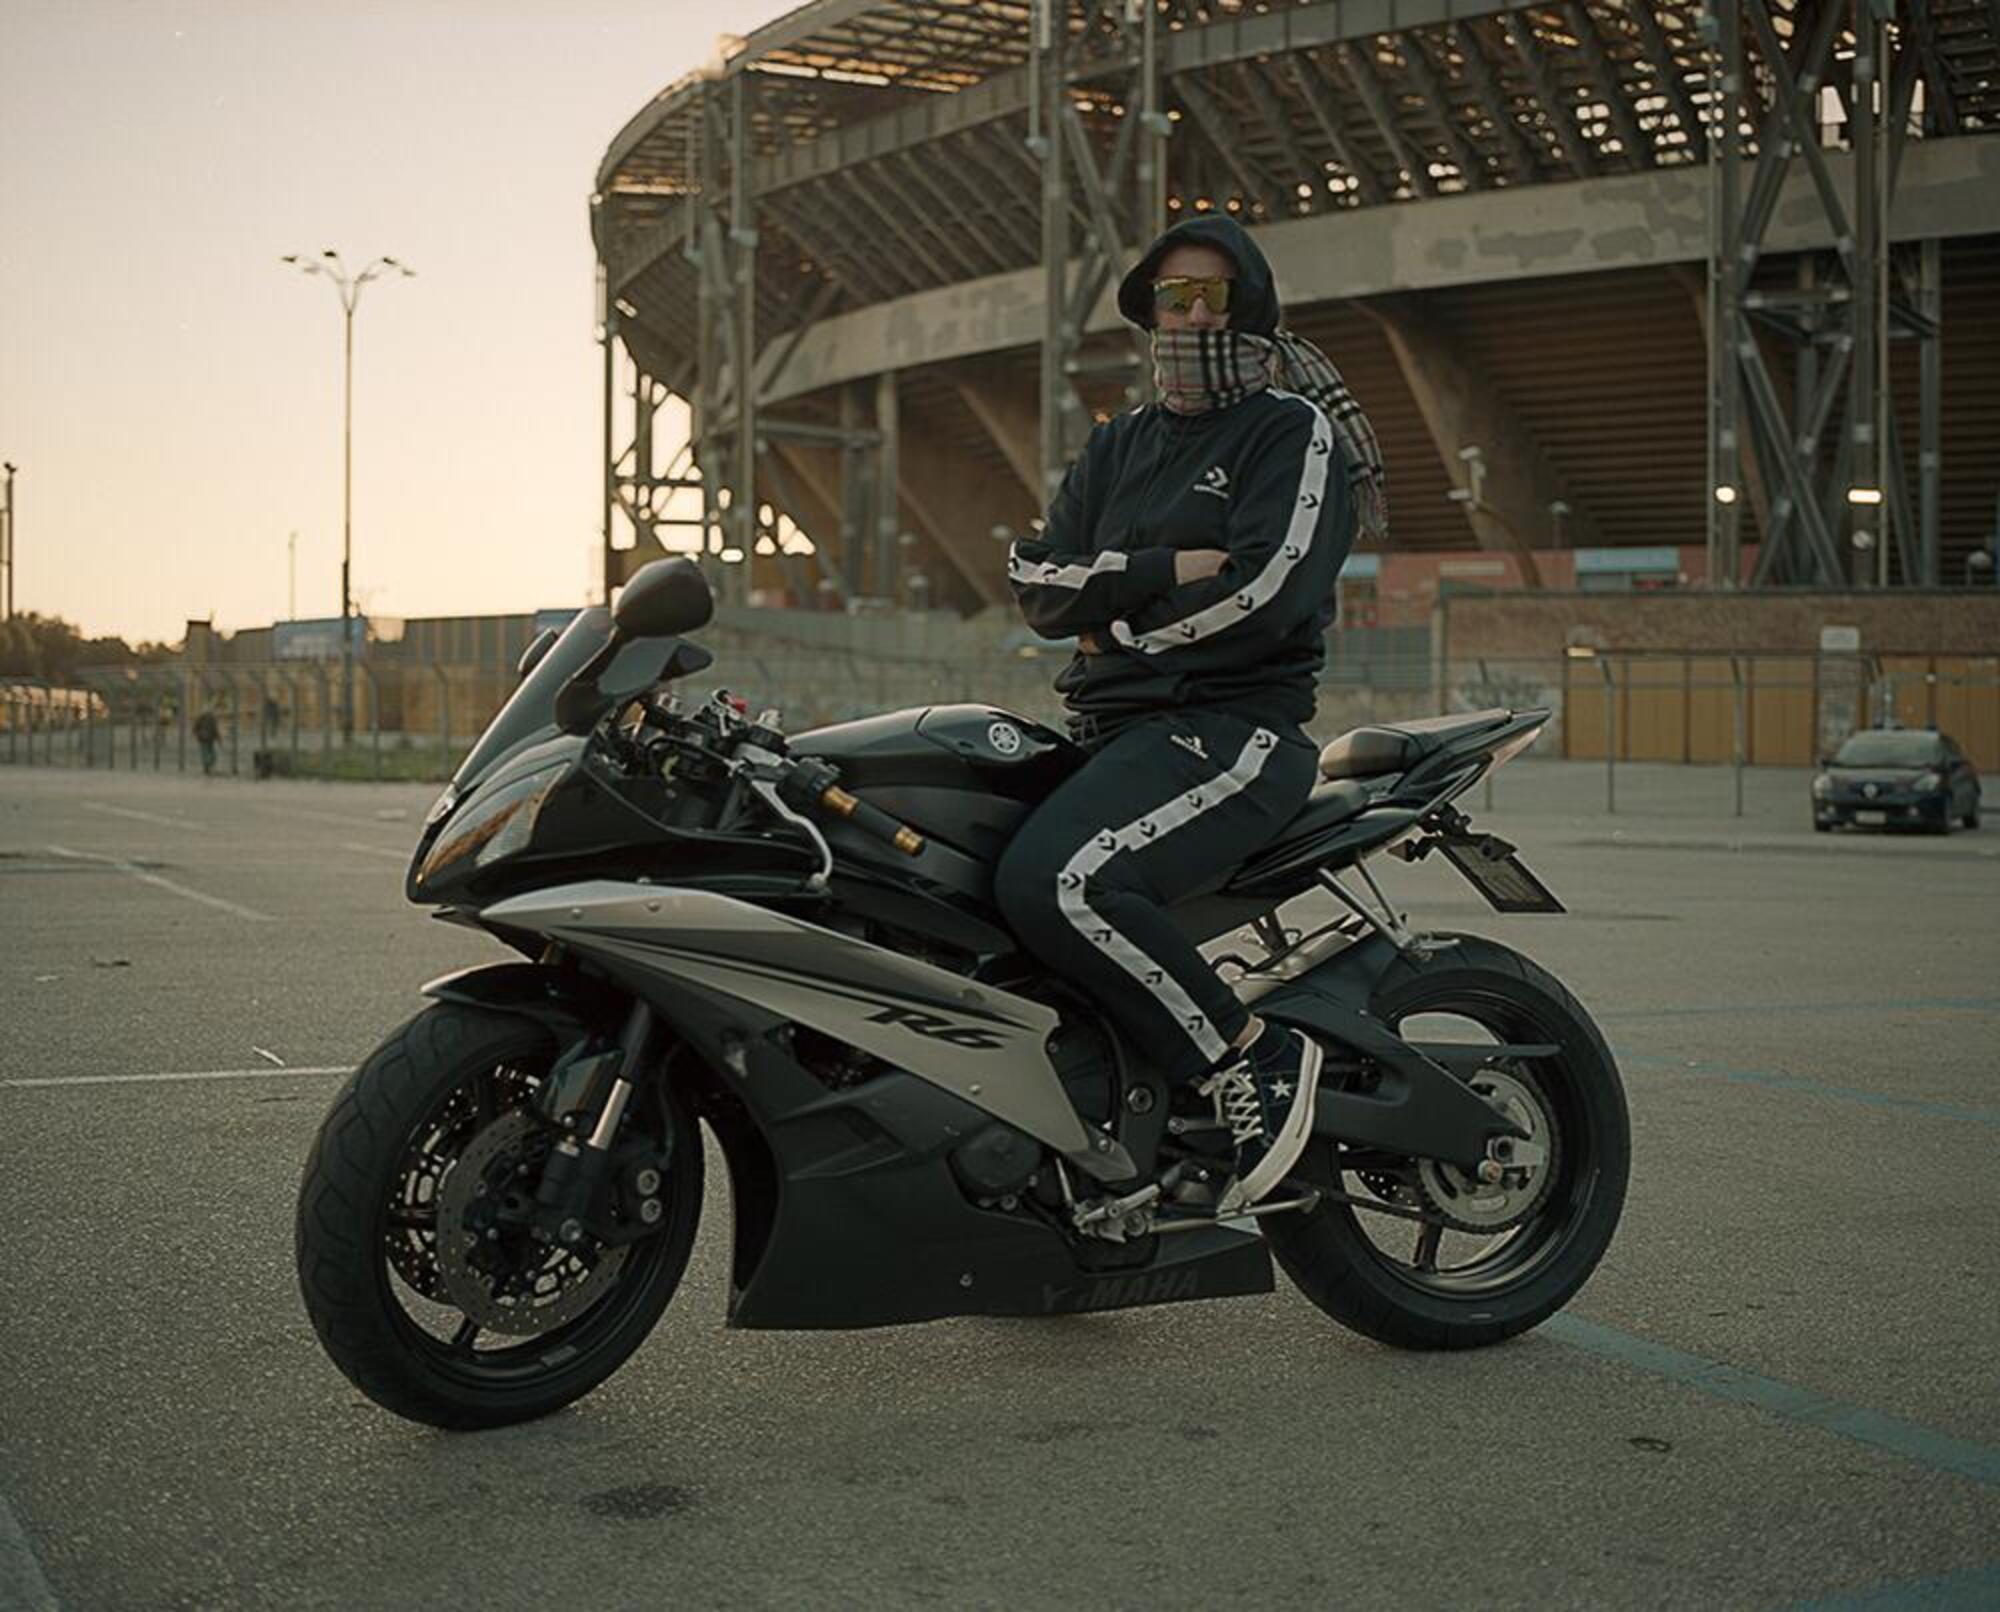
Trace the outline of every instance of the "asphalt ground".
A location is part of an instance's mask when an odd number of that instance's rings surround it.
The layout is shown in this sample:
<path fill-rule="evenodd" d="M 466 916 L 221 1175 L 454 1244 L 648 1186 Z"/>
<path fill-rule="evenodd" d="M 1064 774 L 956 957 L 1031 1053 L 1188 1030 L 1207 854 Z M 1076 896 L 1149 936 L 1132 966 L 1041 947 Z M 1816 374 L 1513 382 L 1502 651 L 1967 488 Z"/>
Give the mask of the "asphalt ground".
<path fill-rule="evenodd" d="M 1727 770 L 1624 767 L 1610 816 L 1601 768 L 1527 761 L 1502 773 L 1481 822 L 1508 835 L 1574 910 L 1566 917 L 1498 918 L 1444 867 L 1398 868 L 1390 887 L 1420 924 L 1494 934 L 1552 967 L 1597 1015 L 1620 1055 L 1634 1116 L 1635 1161 L 1624 1225 L 1603 1267 L 1566 1314 L 1529 1337 L 1469 1356 L 1400 1355 L 1340 1330 L 1287 1288 L 1262 1298 L 1029 1322 L 959 1321 L 861 1334 L 735 1334 L 722 1328 L 729 1205 L 716 1169 L 689 1279 L 651 1341 L 607 1386 L 560 1416 L 499 1434 L 447 1436 L 399 1422 L 361 1398 L 321 1355 L 295 1295 L 290 1235 L 298 1168 L 342 1073 L 415 1007 L 419 981 L 499 950 L 403 905 L 399 877 L 430 789 L 0 769 L 0 1607 L 843 1606 L 1973 1607 L 2000 1604 L 2000 1259 L 1993 1165 L 2000 1124 L 2000 835 L 1814 836 L 1801 773 L 1750 772 L 1740 819 Z"/>

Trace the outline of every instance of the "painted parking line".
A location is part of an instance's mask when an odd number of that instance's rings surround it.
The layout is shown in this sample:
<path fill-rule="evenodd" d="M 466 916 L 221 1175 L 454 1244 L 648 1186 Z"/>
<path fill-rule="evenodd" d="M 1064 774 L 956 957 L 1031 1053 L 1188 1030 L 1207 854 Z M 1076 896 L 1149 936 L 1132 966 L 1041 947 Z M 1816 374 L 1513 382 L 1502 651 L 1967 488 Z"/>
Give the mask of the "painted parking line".
<path fill-rule="evenodd" d="M 342 827 L 351 831 L 375 828 L 405 831 L 422 816 L 421 808 L 414 812 L 401 808 L 393 808 L 398 815 L 365 817 L 352 813 L 340 813 L 267 801 L 247 801 L 240 803 L 262 812 L 279 814 L 289 819 L 305 819 Z"/>
<path fill-rule="evenodd" d="M 1537 1333 L 1585 1352 L 1686 1386 L 1713 1397 L 1750 1406 L 1779 1418 L 1815 1428 L 1993 1488 L 2000 1488 L 2000 1446 L 1965 1439 L 1690 1353 L 1567 1314 L 1558 1314 L 1542 1324 Z"/>
<path fill-rule="evenodd" d="M 349 851 L 388 859 L 399 862 L 407 862 L 410 854 L 406 851 L 366 845 L 354 842 L 342 842 L 340 848 Z"/>
<path fill-rule="evenodd" d="M 100 864 L 182 897 L 249 921 L 262 922 L 278 921 L 271 915 L 191 888 L 123 859 L 51 844 L 46 848 L 51 854 L 68 860 Z"/>
<path fill-rule="evenodd" d="M 1789 1612 L 1920 1612 L 1988 1612 L 2000 1604 L 2000 1564 L 1991 1564 L 1957 1573 L 1888 1585 L 1797 1603 Z"/>
<path fill-rule="evenodd" d="M 205 825 L 184 819 L 170 817 L 132 808 L 118 806 L 96 801 L 85 801 L 84 809 L 138 821 L 206 833 Z"/>
<path fill-rule="evenodd" d="M 284 1078 L 296 1076 L 345 1075 L 352 1072 L 352 1065 L 328 1066 L 264 1067 L 230 1070 L 35 1077 L 0 1078 L 0 1089 L 41 1089 L 65 1087 Z"/>
<path fill-rule="evenodd" d="M 0 1496 L 0 1607 L 21 1612 L 58 1612 L 59 1605 L 42 1572 L 32 1546 L 5 1498 Z"/>
<path fill-rule="evenodd" d="M 1636 1054 L 1615 1048 L 1620 1066 L 1652 1074 L 1664 1074 L 1750 1086 L 1768 1090 L 1796 1092 L 1832 1100 L 1903 1111 L 1992 1127 L 2000 1127 L 2000 1110 L 1901 1096 L 1863 1089 L 1837 1086 L 1808 1078 L 1774 1072 L 1710 1065 L 1701 1061 Z"/>
<path fill-rule="evenodd" d="M 1660 1008 L 1607 1010 L 1593 1015 L 1601 1022 L 1669 1018 L 1744 1015 L 1773 1016 L 1854 1012 L 1915 1012 L 1942 1011 L 2000 1012 L 2000 996 L 1965 996 L 1784 1003 L 1747 1002 L 1677 1006 Z"/>

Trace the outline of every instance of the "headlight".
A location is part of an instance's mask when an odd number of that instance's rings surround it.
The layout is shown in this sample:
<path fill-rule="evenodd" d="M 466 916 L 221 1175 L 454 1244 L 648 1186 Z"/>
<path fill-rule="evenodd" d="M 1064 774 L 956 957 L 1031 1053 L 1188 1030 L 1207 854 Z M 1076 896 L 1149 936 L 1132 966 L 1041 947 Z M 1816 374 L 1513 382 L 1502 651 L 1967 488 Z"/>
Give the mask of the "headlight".
<path fill-rule="evenodd" d="M 1929 792 L 1938 789 L 1942 784 L 1943 780 L 1941 775 L 1935 771 L 1926 771 L 1917 777 L 1915 781 L 1915 789 L 1920 792 Z"/>
<path fill-rule="evenodd" d="M 420 886 L 432 882 L 470 857 L 474 867 L 486 867 L 528 846 L 540 811 L 568 767 L 566 763 L 530 774 L 485 799 L 475 798 L 477 804 L 439 840 L 423 863 L 415 882 Z"/>
<path fill-rule="evenodd" d="M 1828 775 L 1823 773 L 1815 776 L 1812 782 L 1811 789 L 1813 797 L 1817 799 L 1823 799 L 1831 792 L 1832 782 Z"/>

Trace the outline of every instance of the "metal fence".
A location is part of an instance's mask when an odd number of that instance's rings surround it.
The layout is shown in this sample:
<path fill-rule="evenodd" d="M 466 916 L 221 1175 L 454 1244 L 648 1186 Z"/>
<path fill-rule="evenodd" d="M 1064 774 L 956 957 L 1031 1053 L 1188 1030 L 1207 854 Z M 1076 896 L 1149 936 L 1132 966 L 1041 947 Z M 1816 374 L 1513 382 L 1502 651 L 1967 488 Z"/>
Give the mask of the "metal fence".
<path fill-rule="evenodd" d="M 1741 810 L 1741 768 L 1756 765 L 1808 765 L 1858 727 L 1884 723 L 1942 728 L 1958 739 L 1981 769 L 2000 773 L 2000 657 L 1615 654 L 1435 661 L 1427 654 L 1383 654 L 1378 646 L 1366 659 L 1333 654 L 1323 675 L 1313 733 L 1323 739 L 1359 726 L 1490 707 L 1547 707 L 1554 713 L 1536 754 L 1605 763 L 1607 809 L 1616 810 L 1618 767 L 1637 762 L 1709 763 L 1737 768 L 1737 811 Z M 204 709 L 217 718 L 216 770 L 239 775 L 425 779 L 444 778 L 511 692 L 514 676 L 496 669 L 426 664 L 357 665 L 352 732 L 343 721 L 339 666 L 295 663 L 197 668 L 162 666 L 93 671 L 69 689 L 0 682 L 0 763 L 189 772 L 203 765 L 193 723 Z M 693 684 L 698 692 L 725 686 L 757 711 L 775 707 L 792 733 L 881 711 L 960 701 L 990 704 L 1049 722 L 1062 716 L 1051 682 L 1064 661 L 1061 653 L 981 650 L 950 658 L 873 653 L 721 633 L 712 645 L 717 662 Z"/>

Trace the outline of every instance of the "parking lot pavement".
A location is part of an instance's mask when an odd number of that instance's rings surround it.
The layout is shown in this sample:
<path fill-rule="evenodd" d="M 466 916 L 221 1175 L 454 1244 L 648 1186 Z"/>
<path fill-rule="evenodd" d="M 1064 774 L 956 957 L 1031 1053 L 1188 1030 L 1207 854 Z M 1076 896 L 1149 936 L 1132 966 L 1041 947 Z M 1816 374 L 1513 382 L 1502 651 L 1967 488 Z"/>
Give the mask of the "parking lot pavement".
<path fill-rule="evenodd" d="M 1507 1347 L 1449 1358 L 1395 1354 L 1332 1327 L 1295 1294 L 1044 1322 L 964 1321 L 852 1335 L 724 1332 L 728 1199 L 716 1169 L 688 1284 L 651 1342 L 609 1385 L 564 1415 L 499 1434 L 450 1438 L 401 1424 L 358 1397 L 322 1358 L 296 1300 L 290 1253 L 292 1192 L 311 1135 L 344 1070 L 414 1006 L 418 981 L 497 951 L 402 904 L 402 861 L 432 789 L 0 771 L 0 1606 L 265 1606 L 796 1604 L 1620 1606 L 1995 1605 L 2000 1592 L 2000 1357 L 1991 1336 L 2000 1272 L 1989 1179 L 2000 1114 L 2000 874 L 1992 831 L 1940 839 L 1812 835 L 1802 773 L 1749 773 L 1742 820 L 1726 770 L 1622 768 L 1616 817 L 1604 813 L 1602 769 L 1540 762 L 1503 771 L 1480 822 L 1508 836 L 1572 909 L 1566 917 L 1500 918 L 1435 861 L 1395 872 L 1387 887 L 1424 927 L 1487 932 L 1529 951 L 1578 991 L 1617 1048 L 1632 1102 L 1636 1156 L 1626 1220 L 1606 1264 L 1564 1318 Z"/>

